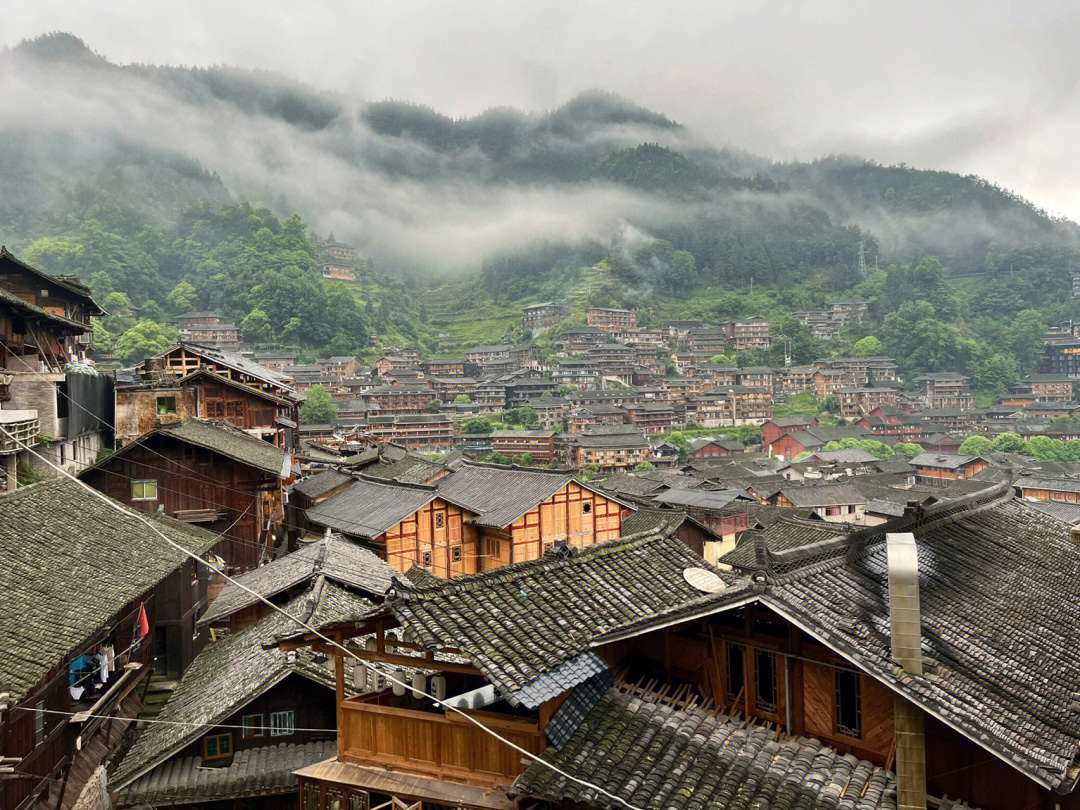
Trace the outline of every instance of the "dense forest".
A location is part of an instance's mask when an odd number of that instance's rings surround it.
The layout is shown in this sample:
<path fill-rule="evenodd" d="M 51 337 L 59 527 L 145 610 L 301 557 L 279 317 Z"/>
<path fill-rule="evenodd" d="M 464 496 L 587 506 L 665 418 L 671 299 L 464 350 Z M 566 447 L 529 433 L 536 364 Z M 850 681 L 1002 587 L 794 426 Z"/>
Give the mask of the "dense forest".
<path fill-rule="evenodd" d="M 57 33 L 0 53 L 11 114 L 0 125 L 0 242 L 47 271 L 78 274 L 115 314 L 103 322 L 98 344 L 129 360 L 171 338 L 169 319 L 190 308 L 218 310 L 236 320 L 248 341 L 299 343 L 310 353 L 370 352 L 372 333 L 384 344 L 409 343 L 426 353 L 460 353 L 468 343 L 520 338 L 520 307 L 551 298 L 571 305 L 566 327 L 581 323 L 588 304 L 633 307 L 643 324 L 689 316 L 713 323 L 735 315 L 764 314 L 799 364 L 831 352 L 879 350 L 896 356 L 905 375 L 945 369 L 969 372 L 981 397 L 989 397 L 1032 368 L 1043 326 L 1080 315 L 1071 294 L 1071 267 L 1080 267 L 1080 238 L 1074 223 L 1052 219 L 1029 202 L 980 178 L 836 156 L 810 163 L 778 163 L 739 151 L 706 146 L 677 122 L 608 93 L 586 93 L 553 110 L 534 114 L 503 108 L 460 120 L 405 101 L 364 102 L 314 90 L 279 76 L 224 68 L 197 69 L 111 64 L 70 35 Z M 871 300 L 870 318 L 835 342 L 817 341 L 790 314 L 847 295 Z M 331 229 L 360 248 L 366 269 L 356 283 L 324 281 L 317 272 L 317 242 Z M 738 363 L 781 362 L 781 346 L 728 359 Z"/>

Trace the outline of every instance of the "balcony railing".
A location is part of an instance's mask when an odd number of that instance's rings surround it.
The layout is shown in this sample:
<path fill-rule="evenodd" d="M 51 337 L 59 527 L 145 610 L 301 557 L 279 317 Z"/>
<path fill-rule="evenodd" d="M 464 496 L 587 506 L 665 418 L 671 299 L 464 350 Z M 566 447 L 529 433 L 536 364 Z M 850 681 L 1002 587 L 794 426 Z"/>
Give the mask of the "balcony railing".
<path fill-rule="evenodd" d="M 445 714 L 378 705 L 351 699 L 343 702 L 338 759 L 363 765 L 377 765 L 467 784 L 491 786 L 508 784 L 525 769 L 521 755 L 455 713 Z M 486 712 L 470 712 L 485 725 L 530 753 L 539 754 L 547 746 L 538 723 Z"/>
<path fill-rule="evenodd" d="M 37 410 L 0 410 L 0 442 L 0 455 L 9 455 L 17 453 L 25 446 L 33 446 L 37 444 L 40 427 Z"/>

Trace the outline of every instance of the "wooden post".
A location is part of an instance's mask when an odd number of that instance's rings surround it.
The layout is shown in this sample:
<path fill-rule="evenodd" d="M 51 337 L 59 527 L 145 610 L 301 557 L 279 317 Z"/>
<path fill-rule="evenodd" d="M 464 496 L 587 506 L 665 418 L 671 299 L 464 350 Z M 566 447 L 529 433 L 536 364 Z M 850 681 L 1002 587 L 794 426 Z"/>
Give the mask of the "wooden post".
<path fill-rule="evenodd" d="M 345 736 L 343 728 L 344 711 L 343 704 L 345 698 L 344 683 L 345 674 L 344 669 L 344 656 L 335 651 L 336 718 L 338 747 L 339 758 L 343 753 L 345 748 Z M 343 641 L 342 633 L 335 634 L 335 639 L 340 645 Z"/>

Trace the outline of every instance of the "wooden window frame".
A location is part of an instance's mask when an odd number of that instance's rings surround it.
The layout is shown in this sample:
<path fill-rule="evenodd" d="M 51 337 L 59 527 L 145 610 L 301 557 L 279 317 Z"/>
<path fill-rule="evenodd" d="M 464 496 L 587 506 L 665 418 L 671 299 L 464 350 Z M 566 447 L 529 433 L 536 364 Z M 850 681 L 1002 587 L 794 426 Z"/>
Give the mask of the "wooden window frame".
<path fill-rule="evenodd" d="M 731 642 L 725 642 L 725 690 L 727 700 L 734 706 L 736 700 L 742 701 L 745 706 L 746 701 L 745 690 L 746 686 L 745 677 L 745 656 L 747 648 L 743 645 Z M 739 685 L 739 690 L 733 690 L 732 663 L 732 657 L 738 654 L 738 666 L 734 668 Z"/>
<path fill-rule="evenodd" d="M 131 481 L 131 501 L 158 501 L 158 484 L 157 479 L 139 479 Z M 146 490 L 147 485 L 153 485 L 153 496 L 146 496 Z M 141 495 L 136 495 L 137 491 L 141 492 Z"/>
<path fill-rule="evenodd" d="M 461 562 L 463 559 L 463 549 L 461 545 L 455 545 L 451 547 L 451 562 Z"/>
<path fill-rule="evenodd" d="M 778 713 L 780 706 L 780 690 L 777 670 L 778 666 L 778 656 L 773 652 L 767 650 L 755 649 L 753 658 L 754 668 L 754 683 L 755 695 L 754 706 L 757 711 L 774 716 Z M 772 701 L 762 701 L 762 676 L 764 668 L 762 664 L 763 659 L 768 661 L 772 687 Z"/>
<path fill-rule="evenodd" d="M 156 397 L 156 413 L 158 416 L 167 415 L 175 415 L 177 411 L 176 395 L 162 395 Z"/>
<path fill-rule="evenodd" d="M 861 676 L 857 673 L 851 672 L 846 670 L 836 669 L 834 673 L 835 687 L 835 713 L 834 722 L 837 735 L 861 740 L 863 732 L 862 725 L 862 689 Z M 856 722 L 855 726 L 850 726 L 841 722 L 842 704 L 842 684 L 846 681 L 854 684 L 855 694 L 854 698 L 855 718 Z"/>
<path fill-rule="evenodd" d="M 275 737 L 292 736 L 295 732 L 295 711 L 290 709 L 269 713 L 270 736 Z M 280 717 L 287 717 L 288 721 L 287 731 L 281 729 L 285 727 L 279 727 L 277 720 Z"/>
<path fill-rule="evenodd" d="M 263 713 L 255 713 L 242 716 L 242 739 L 248 740 L 264 738 L 266 735 L 266 731 Z"/>
<path fill-rule="evenodd" d="M 34 733 L 34 746 L 37 747 L 44 743 L 48 736 L 48 732 L 47 715 L 45 711 L 45 701 L 40 701 L 35 704 Z"/>
<path fill-rule="evenodd" d="M 443 512 L 435 512 L 433 522 L 434 528 L 440 530 L 446 528 L 446 514 Z"/>
<path fill-rule="evenodd" d="M 208 735 L 203 738 L 203 761 L 211 761 L 224 759 L 233 756 L 232 733 L 223 733 L 221 734 L 212 734 Z M 227 740 L 227 751 L 222 752 L 221 743 L 223 740 Z M 211 741 L 214 741 L 214 753 L 211 753 Z"/>
<path fill-rule="evenodd" d="M 431 568 L 433 564 L 433 553 L 429 548 L 421 551 L 420 565 L 425 568 Z"/>

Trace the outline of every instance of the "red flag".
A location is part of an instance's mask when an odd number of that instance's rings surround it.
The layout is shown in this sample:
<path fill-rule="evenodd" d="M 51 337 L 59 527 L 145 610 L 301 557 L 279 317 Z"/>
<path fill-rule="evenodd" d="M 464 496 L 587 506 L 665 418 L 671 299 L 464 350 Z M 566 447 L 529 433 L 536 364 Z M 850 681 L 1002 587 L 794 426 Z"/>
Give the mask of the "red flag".
<path fill-rule="evenodd" d="M 138 629 L 137 639 L 141 639 L 149 634 L 149 625 L 147 615 L 145 608 L 145 602 L 140 607 L 137 621 Z"/>

